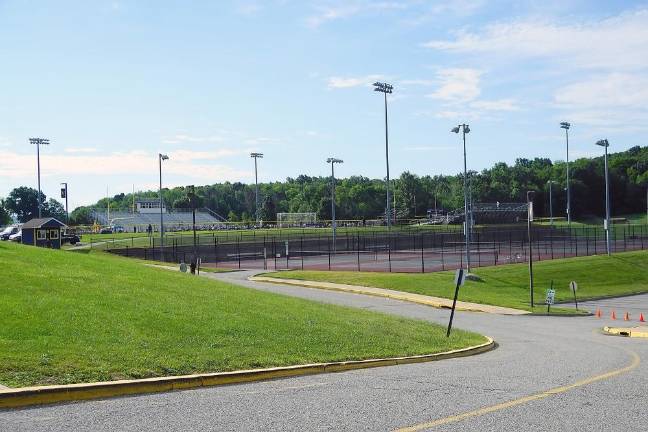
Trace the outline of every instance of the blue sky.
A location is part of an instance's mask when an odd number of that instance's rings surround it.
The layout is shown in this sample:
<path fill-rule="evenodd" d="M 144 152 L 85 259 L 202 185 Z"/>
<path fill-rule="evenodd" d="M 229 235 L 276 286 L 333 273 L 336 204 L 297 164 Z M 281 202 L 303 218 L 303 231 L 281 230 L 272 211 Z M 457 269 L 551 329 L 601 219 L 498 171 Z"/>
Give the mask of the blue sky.
<path fill-rule="evenodd" d="M 390 101 L 390 163 L 393 178 L 407 170 L 421 175 L 452 174 L 461 171 L 462 157 L 459 136 L 448 132 L 456 123 L 469 122 L 472 130 L 468 138 L 468 168 L 481 170 L 500 160 L 511 164 L 518 157 L 545 157 L 564 160 L 564 138 L 558 122 L 571 121 L 572 158 L 597 155 L 596 139 L 608 138 L 614 151 L 644 144 L 648 123 L 648 2 L 545 1 L 541 2 L 458 0 L 449 2 L 414 0 L 372 1 L 220 1 L 216 2 L 116 1 L 69 1 L 31 2 L 0 0 L 0 197 L 19 185 L 36 186 L 35 149 L 27 143 L 30 136 L 48 137 L 52 144 L 41 152 L 43 191 L 56 198 L 60 182 L 69 182 L 71 207 L 93 202 L 105 195 L 157 187 L 157 152 L 171 155 L 164 167 L 165 185 L 208 184 L 225 181 L 254 182 L 252 150 L 266 153 L 259 170 L 260 182 L 304 175 L 327 175 L 326 157 L 335 156 L 346 162 L 335 170 L 340 176 L 361 175 L 379 179 L 385 175 L 382 95 L 371 91 L 370 83 L 380 79 L 396 86 Z"/>

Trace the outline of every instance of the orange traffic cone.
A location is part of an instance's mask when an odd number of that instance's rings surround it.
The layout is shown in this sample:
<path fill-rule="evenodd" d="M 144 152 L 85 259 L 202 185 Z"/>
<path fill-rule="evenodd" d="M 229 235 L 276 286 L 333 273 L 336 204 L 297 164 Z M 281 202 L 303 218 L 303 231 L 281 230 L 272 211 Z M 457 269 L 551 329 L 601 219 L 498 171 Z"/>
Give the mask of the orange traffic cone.
<path fill-rule="evenodd" d="M 639 321 L 641 322 L 645 322 L 643 314 L 644 313 L 640 313 Z"/>
<path fill-rule="evenodd" d="M 602 314 L 600 308 L 597 308 L 595 315 L 597 318 L 601 318 L 602 316 Z"/>
<path fill-rule="evenodd" d="M 624 319 L 624 321 L 628 321 L 630 320 L 630 316 L 628 312 L 625 312 Z"/>
<path fill-rule="evenodd" d="M 616 315 L 614 310 L 612 310 L 611 317 L 612 320 L 616 320 Z"/>

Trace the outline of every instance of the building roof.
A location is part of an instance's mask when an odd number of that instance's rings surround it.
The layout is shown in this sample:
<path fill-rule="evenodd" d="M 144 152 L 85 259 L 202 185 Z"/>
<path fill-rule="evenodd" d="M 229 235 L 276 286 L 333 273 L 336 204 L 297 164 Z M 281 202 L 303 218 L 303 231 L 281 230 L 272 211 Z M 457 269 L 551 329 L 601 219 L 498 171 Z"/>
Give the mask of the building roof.
<path fill-rule="evenodd" d="M 65 227 L 66 225 L 56 219 L 52 217 L 45 218 L 36 218 L 29 221 L 23 224 L 22 229 L 31 229 L 50 228 L 54 228 Z"/>

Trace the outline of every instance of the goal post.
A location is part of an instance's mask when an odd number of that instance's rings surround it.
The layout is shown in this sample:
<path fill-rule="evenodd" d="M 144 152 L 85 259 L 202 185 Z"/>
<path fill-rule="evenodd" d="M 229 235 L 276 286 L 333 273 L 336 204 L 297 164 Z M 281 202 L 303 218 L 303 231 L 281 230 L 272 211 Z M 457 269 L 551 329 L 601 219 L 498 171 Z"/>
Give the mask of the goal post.
<path fill-rule="evenodd" d="M 277 213 L 277 226 L 280 228 L 297 227 L 312 226 L 316 224 L 317 220 L 317 216 L 315 212 L 303 212 L 299 213 Z"/>

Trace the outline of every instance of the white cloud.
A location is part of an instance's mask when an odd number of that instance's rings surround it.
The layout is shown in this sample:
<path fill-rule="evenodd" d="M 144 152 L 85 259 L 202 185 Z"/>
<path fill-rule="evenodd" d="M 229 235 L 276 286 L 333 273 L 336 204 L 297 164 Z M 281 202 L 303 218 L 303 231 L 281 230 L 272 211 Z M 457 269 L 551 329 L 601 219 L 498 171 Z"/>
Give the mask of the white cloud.
<path fill-rule="evenodd" d="M 254 2 L 247 2 L 243 3 L 240 3 L 236 8 L 236 13 L 237 13 L 241 15 L 252 15 L 256 14 L 262 10 L 262 6 L 258 3 Z"/>
<path fill-rule="evenodd" d="M 427 48 L 462 53 L 475 53 L 496 54 L 508 59 L 545 58 L 557 60 L 574 67 L 610 70 L 634 70 L 648 67 L 648 8 L 600 20 L 576 23 L 572 20 L 557 24 L 539 20 L 525 20 L 489 25 L 479 32 L 460 32 L 454 40 L 434 40 L 424 44 Z"/>
<path fill-rule="evenodd" d="M 328 80 L 328 89 L 341 88 L 351 88 L 361 86 L 369 86 L 374 82 L 383 78 L 383 75 L 365 75 L 367 76 L 353 77 L 330 77 Z"/>
<path fill-rule="evenodd" d="M 426 96 L 445 101 L 451 103 L 463 103 L 471 101 L 477 98 L 481 94 L 480 81 L 481 71 L 475 69 L 463 68 L 450 68 L 448 69 L 440 69 L 437 73 L 437 79 L 440 84 L 439 88 L 434 92 Z"/>
<path fill-rule="evenodd" d="M 410 6 L 408 1 L 348 1 L 336 2 L 327 6 L 316 6 L 317 12 L 306 19 L 307 26 L 313 28 L 317 28 L 323 24 L 329 22 L 342 19 L 349 18 L 356 15 L 380 12 L 391 10 L 401 10 L 406 9 Z"/>

